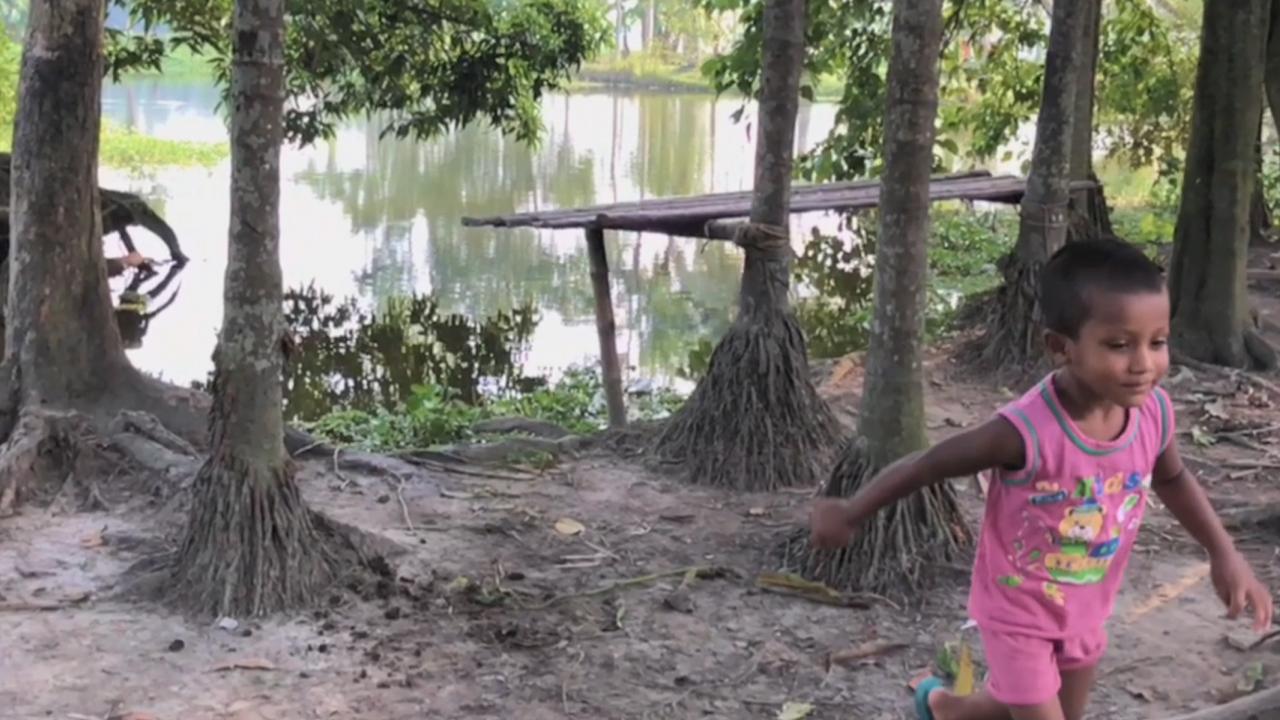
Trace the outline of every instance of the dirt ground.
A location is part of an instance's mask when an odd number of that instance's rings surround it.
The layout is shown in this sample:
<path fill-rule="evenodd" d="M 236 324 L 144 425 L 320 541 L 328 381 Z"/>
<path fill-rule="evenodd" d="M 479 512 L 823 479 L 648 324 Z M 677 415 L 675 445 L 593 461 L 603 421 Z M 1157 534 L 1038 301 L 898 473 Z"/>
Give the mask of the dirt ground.
<path fill-rule="evenodd" d="M 804 520 L 810 492 L 744 495 L 694 488 L 612 453 L 592 452 L 537 475 L 513 479 L 421 471 L 398 478 L 335 468 L 327 459 L 302 463 L 299 480 L 314 507 L 384 540 L 392 572 L 379 580 L 343 582 L 314 610 L 264 621 L 195 622 L 112 596 L 132 563 L 174 539 L 181 503 L 114 477 L 97 485 L 107 510 L 74 513 L 30 506 L 0 524 L 0 714 L 8 718 L 293 720 L 307 718 L 778 718 L 786 703 L 809 703 L 811 720 L 912 718 L 907 681 L 929 666 L 942 643 L 963 637 L 967 566 L 938 567 L 933 591 L 906 604 L 875 600 L 866 608 L 833 607 L 761 590 L 755 579 L 775 567 L 772 553 Z M 1149 515 L 1110 634 L 1111 638 L 1090 718 L 1163 718 L 1273 684 L 1280 669 L 1280 642 L 1237 650 L 1248 629 L 1225 621 L 1208 584 L 1205 558 L 1159 506 Z M 1179 404 L 1181 441 L 1220 507 L 1228 511 L 1280 500 L 1280 398 L 1242 377 L 1178 368 L 1167 385 Z M 940 355 L 929 364 L 929 424 L 936 438 L 983 418 L 1013 393 L 952 380 L 949 362 Z M 1236 534 L 1273 587 L 1280 589 L 1280 535 L 1254 525 Z M 829 367 L 822 390 L 850 421 L 860 381 L 856 358 Z M 1280 284 L 1254 288 L 1269 336 L 1280 340 Z M 957 483 L 967 512 L 977 521 L 981 502 L 971 481 Z M 843 651 L 856 659 L 828 664 L 829 653 Z"/>

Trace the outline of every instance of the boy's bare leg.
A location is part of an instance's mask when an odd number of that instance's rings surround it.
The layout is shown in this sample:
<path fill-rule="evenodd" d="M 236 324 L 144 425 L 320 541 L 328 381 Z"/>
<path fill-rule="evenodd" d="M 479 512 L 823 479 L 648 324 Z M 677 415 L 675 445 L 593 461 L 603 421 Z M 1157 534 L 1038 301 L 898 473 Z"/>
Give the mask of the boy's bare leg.
<path fill-rule="evenodd" d="M 957 696 L 947 690 L 938 690 L 929 695 L 929 706 L 936 720 L 1008 720 L 1012 717 L 1009 708 L 995 699 L 984 690 L 980 690 L 968 696 Z"/>
<path fill-rule="evenodd" d="M 935 691 L 929 698 L 929 705 L 937 720 L 1082 720 L 1096 675 L 1097 667 L 1093 666 L 1061 672 L 1062 686 L 1057 700 L 1036 706 L 1008 707 L 996 700 L 984 690 L 965 697 L 959 697 L 946 690 Z"/>
<path fill-rule="evenodd" d="M 1080 720 L 1084 718 L 1086 708 L 1097 673 L 1097 665 L 1089 667 L 1062 671 L 1060 674 L 1062 683 L 1059 698 L 1065 720 Z"/>

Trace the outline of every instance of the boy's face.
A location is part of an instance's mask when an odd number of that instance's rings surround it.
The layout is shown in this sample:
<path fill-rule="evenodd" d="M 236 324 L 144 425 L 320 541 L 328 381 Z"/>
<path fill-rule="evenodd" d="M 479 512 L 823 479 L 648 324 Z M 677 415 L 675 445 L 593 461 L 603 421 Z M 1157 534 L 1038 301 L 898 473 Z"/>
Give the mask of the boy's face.
<path fill-rule="evenodd" d="M 1169 364 L 1170 303 L 1167 291 L 1130 293 L 1089 290 L 1084 296 L 1091 312 L 1075 339 L 1058 336 L 1050 338 L 1051 350 L 1065 367 L 1098 396 L 1124 407 L 1140 407 L 1167 372 Z"/>

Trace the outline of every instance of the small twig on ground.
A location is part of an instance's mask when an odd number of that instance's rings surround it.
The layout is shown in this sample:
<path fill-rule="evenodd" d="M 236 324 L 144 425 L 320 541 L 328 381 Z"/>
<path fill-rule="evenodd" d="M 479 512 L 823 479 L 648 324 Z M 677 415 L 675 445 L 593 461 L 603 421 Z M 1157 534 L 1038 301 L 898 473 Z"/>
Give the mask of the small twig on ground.
<path fill-rule="evenodd" d="M 28 601 L 10 601 L 0 602 L 0 612 L 21 612 L 44 611 L 54 611 L 81 605 L 92 597 L 91 593 L 86 592 L 57 601 L 42 601 L 38 602 Z"/>
<path fill-rule="evenodd" d="M 525 608 L 531 610 L 541 610 L 569 599 L 593 597 L 610 593 L 628 587 L 645 584 L 669 577 L 684 575 L 692 571 L 697 578 L 709 579 L 721 576 L 726 573 L 725 569 L 709 566 L 689 566 L 620 580 L 594 589 L 555 596 L 543 603 Z"/>
<path fill-rule="evenodd" d="M 1174 353 L 1173 362 L 1198 372 L 1219 374 L 1235 379 L 1243 379 L 1267 390 L 1280 398 L 1280 385 L 1261 377 L 1256 373 L 1248 372 L 1233 368 L 1216 366 L 1187 357 L 1181 353 Z"/>
<path fill-rule="evenodd" d="M 539 476 L 531 473 L 484 471 L 458 465 L 430 460 L 415 456 L 410 452 L 404 452 L 394 456 L 411 464 L 431 470 L 463 476 L 511 481 L 529 481 Z"/>
<path fill-rule="evenodd" d="M 291 455 L 296 458 L 301 456 L 312 450 L 324 445 L 324 442 L 318 440 L 300 448 Z"/>
<path fill-rule="evenodd" d="M 410 514 L 409 509 L 403 495 L 403 488 L 405 484 L 405 479 L 398 474 L 395 474 L 396 479 L 396 483 L 392 483 L 389 478 L 384 478 L 395 490 L 397 499 L 401 508 L 406 527 L 412 532 L 416 530 Z"/>
<path fill-rule="evenodd" d="M 762 573 L 757 580 L 757 587 L 768 592 L 806 599 L 820 604 L 861 609 L 869 609 L 873 600 L 887 605 L 901 612 L 901 606 L 884 596 L 871 592 L 849 593 L 841 592 L 821 583 L 806 580 L 797 576 L 779 573 Z"/>
<path fill-rule="evenodd" d="M 583 537 L 582 542 L 599 553 L 614 559 L 620 559 L 618 555 L 610 550 L 606 547 L 594 543 L 584 538 Z"/>
<path fill-rule="evenodd" d="M 332 465 L 334 474 L 342 481 L 338 491 L 345 491 L 351 482 L 350 478 L 346 476 L 339 468 L 339 458 L 342 448 L 337 446 L 334 450 Z"/>

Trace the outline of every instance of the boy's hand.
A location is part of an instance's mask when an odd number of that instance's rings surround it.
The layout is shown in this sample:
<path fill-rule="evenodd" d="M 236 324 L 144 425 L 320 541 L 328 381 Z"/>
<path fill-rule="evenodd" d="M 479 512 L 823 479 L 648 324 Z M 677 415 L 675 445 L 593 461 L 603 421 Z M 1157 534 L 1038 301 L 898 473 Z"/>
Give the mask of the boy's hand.
<path fill-rule="evenodd" d="M 818 499 L 812 510 L 810 518 L 811 530 L 811 541 L 814 546 L 821 549 L 833 550 L 847 545 L 856 529 L 856 525 L 852 518 L 847 501 L 828 498 Z"/>
<path fill-rule="evenodd" d="M 1218 596 L 1228 608 L 1227 617 L 1235 620 L 1246 609 L 1252 609 L 1255 631 L 1262 632 L 1270 628 L 1273 615 L 1273 599 L 1268 589 L 1260 582 L 1247 562 L 1239 552 L 1233 549 L 1220 557 L 1213 558 L 1211 562 L 1211 578 Z"/>
<path fill-rule="evenodd" d="M 127 267 L 140 267 L 146 265 L 152 265 L 154 261 L 142 255 L 136 251 L 131 251 L 121 259 L 123 264 Z"/>

